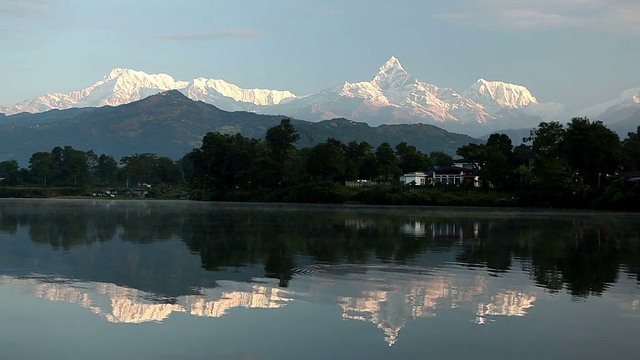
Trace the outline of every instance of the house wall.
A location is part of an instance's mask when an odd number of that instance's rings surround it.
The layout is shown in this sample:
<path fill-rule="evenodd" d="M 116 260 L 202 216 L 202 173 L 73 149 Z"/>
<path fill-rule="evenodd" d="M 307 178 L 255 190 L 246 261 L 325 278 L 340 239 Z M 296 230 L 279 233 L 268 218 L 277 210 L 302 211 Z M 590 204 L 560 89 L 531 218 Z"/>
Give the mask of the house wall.
<path fill-rule="evenodd" d="M 415 183 L 415 185 L 420 186 L 441 184 L 450 185 L 461 185 L 467 182 L 472 182 L 474 187 L 480 187 L 479 177 L 463 170 L 457 171 L 453 171 L 449 170 L 440 172 L 436 171 L 431 172 L 430 174 L 420 173 L 414 173 L 406 174 L 400 177 L 400 182 L 407 184 Z"/>

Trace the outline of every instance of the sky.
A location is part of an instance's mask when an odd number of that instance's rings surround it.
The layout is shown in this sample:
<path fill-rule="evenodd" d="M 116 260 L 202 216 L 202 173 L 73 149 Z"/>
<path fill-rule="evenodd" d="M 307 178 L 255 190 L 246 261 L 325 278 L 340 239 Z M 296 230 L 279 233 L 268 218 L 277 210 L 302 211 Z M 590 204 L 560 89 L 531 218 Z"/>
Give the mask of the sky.
<path fill-rule="evenodd" d="M 640 1 L 634 0 L 318 0 L 153 0 L 0 0 L 0 105 L 10 105 L 51 92 L 68 92 L 88 87 L 100 80 L 114 68 L 129 68 L 150 73 L 166 73 L 181 81 L 201 77 L 223 79 L 244 88 L 265 88 L 291 91 L 298 95 L 314 93 L 344 82 L 369 81 L 392 55 L 397 57 L 407 71 L 421 81 L 462 92 L 478 79 L 498 80 L 527 86 L 540 102 L 560 102 L 575 110 L 613 99 L 626 89 L 640 87 Z"/>

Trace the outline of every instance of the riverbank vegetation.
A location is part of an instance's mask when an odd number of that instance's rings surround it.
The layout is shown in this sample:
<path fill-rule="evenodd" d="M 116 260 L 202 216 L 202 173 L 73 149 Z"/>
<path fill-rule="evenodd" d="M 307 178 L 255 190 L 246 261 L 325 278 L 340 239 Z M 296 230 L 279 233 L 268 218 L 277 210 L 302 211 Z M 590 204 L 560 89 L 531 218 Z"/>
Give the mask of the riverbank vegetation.
<path fill-rule="evenodd" d="M 566 126 L 557 122 L 541 123 L 522 144 L 514 147 L 509 136 L 495 133 L 483 144 L 469 144 L 458 148 L 456 155 L 467 163 L 478 180 L 454 185 L 442 184 L 419 186 L 399 183 L 399 175 L 418 171 L 424 172 L 451 165 L 453 157 L 440 151 L 425 154 L 405 142 L 394 145 L 383 143 L 375 149 L 366 142 L 351 142 L 347 144 L 331 138 L 307 148 L 296 148 L 296 142 L 301 138 L 289 120 L 285 119 L 267 131 L 264 141 L 237 135 L 209 133 L 204 136 L 201 147 L 193 150 L 177 161 L 151 153 L 135 154 L 124 157 L 118 162 L 109 155 L 74 149 L 69 146 L 55 148 L 50 152 L 33 153 L 27 168 L 20 168 L 15 160 L 0 162 L 0 197 L 106 196 L 120 197 L 185 198 L 197 200 L 320 203 L 351 203 L 395 205 L 508 206 L 640 210 L 640 128 L 623 140 L 601 123 L 575 117 Z"/>

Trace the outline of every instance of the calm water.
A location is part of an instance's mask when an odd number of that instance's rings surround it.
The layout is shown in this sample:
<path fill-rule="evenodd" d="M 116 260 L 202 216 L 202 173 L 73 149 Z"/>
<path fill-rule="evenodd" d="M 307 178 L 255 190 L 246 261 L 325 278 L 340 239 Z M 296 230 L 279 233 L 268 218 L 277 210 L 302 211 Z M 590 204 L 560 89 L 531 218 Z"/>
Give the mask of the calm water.
<path fill-rule="evenodd" d="M 136 201 L 0 200 L 0 359 L 491 359 L 637 359 L 640 347 L 640 214 L 433 208 L 346 207 Z"/>

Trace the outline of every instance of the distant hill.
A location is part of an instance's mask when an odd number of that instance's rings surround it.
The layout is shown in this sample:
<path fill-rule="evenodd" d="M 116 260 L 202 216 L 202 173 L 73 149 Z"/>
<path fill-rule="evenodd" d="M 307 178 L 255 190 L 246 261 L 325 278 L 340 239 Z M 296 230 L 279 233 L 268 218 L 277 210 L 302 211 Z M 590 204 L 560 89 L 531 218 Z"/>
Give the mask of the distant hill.
<path fill-rule="evenodd" d="M 148 97 L 142 100 L 114 107 L 108 106 L 97 108 L 75 108 L 64 110 L 53 110 L 35 114 L 23 113 L 0 118 L 0 161 L 15 159 L 25 168 L 32 153 L 40 151 L 50 151 L 56 146 L 70 145 L 77 149 L 111 155 L 116 159 L 137 153 L 152 153 L 177 159 L 201 145 L 202 137 L 208 132 L 217 132 L 231 134 L 239 133 L 250 138 L 263 138 L 267 129 L 278 124 L 284 116 L 258 114 L 247 112 L 227 112 L 205 103 L 191 100 L 178 91 L 172 90 Z M 403 141 L 415 146 L 423 152 L 441 150 L 453 155 L 459 147 L 478 140 L 465 135 L 450 133 L 435 126 L 423 124 L 407 125 L 387 125 L 376 127 L 344 119 L 335 119 L 315 123 L 299 120 L 291 120 L 301 137 L 298 146 L 304 147 L 323 142 L 330 137 L 346 142 L 353 141 L 366 141 L 377 147 L 381 142 L 388 142 L 393 146 Z"/>

